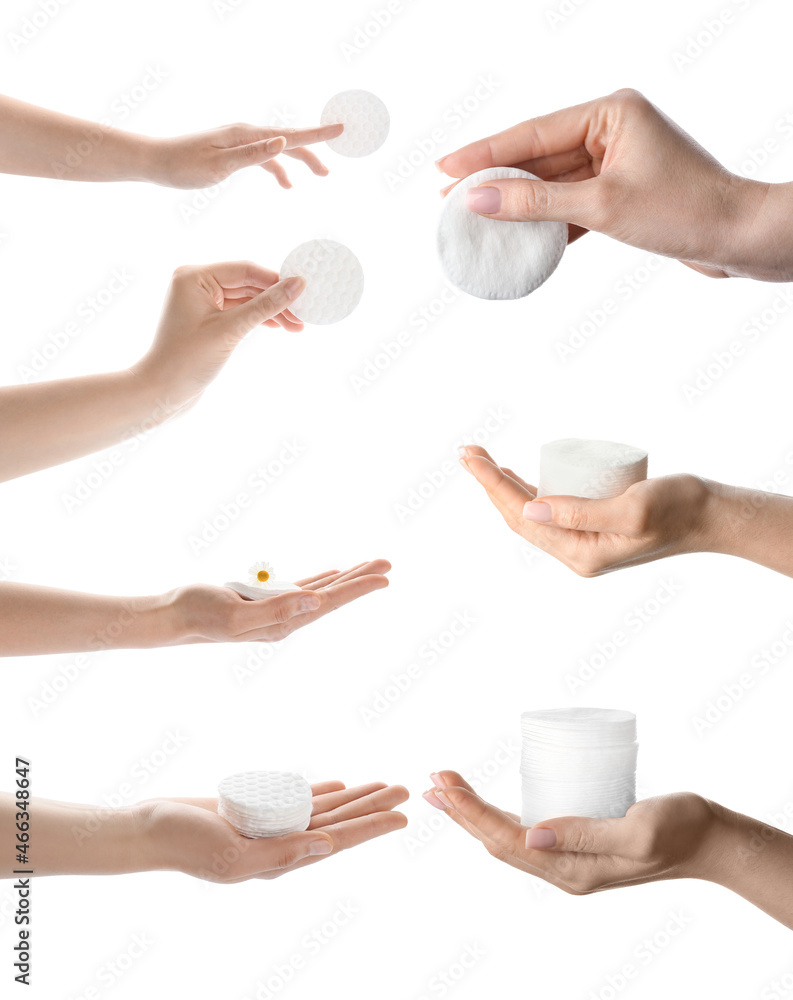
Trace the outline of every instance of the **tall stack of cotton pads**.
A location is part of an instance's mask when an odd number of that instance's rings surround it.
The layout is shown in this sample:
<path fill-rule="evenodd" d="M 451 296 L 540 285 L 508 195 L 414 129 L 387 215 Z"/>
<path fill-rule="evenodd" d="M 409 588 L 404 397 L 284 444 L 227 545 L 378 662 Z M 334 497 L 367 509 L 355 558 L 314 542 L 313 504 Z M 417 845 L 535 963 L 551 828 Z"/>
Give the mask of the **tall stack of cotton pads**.
<path fill-rule="evenodd" d="M 218 814 L 225 819 L 240 833 L 249 838 L 274 837 L 305 830 L 309 825 L 312 812 L 312 792 L 308 781 L 297 773 L 270 771 L 253 771 L 231 775 L 221 782 L 218 789 Z"/>
<path fill-rule="evenodd" d="M 538 496 L 575 496 L 593 499 L 602 499 L 618 496 L 631 486 L 646 479 L 648 467 L 648 452 L 635 447 L 610 441 L 575 439 L 562 439 L 543 445 L 541 451 Z"/>
<path fill-rule="evenodd" d="M 340 92 L 329 100 L 322 112 L 320 120 L 322 125 L 342 123 L 345 129 L 340 136 L 327 141 L 328 147 L 339 154 L 348 157 L 362 157 L 371 154 L 381 147 L 387 137 L 390 126 L 390 118 L 388 110 L 382 100 L 373 94 L 359 89 Z"/>
<path fill-rule="evenodd" d="M 592 818 L 622 817 L 636 800 L 636 767 L 638 750 L 635 715 L 626 711 L 589 708 L 571 708 L 524 712 L 521 717 L 522 737 L 521 775 L 522 781 L 522 825 L 531 826 L 541 821 L 563 816 L 582 816 Z"/>
<path fill-rule="evenodd" d="M 306 280 L 306 287 L 290 307 L 295 316 L 309 324 L 324 325 L 335 323 L 351 314 L 359 303 L 363 293 L 364 279 L 362 267 L 354 254 L 346 246 L 329 239 L 315 239 L 299 245 L 288 254 L 281 267 L 279 276 L 281 280 L 300 275 Z"/>
<path fill-rule="evenodd" d="M 568 228 L 565 223 L 542 221 L 500 221 L 483 216 L 467 208 L 466 195 L 469 189 L 484 185 L 489 181 L 507 179 L 539 179 L 529 172 L 509 167 L 497 167 L 477 172 L 460 181 L 450 192 L 444 202 L 438 232 L 438 250 L 443 268 L 450 281 L 464 292 L 484 299 L 505 300 L 525 297 L 544 283 L 557 267 L 567 244 Z"/>

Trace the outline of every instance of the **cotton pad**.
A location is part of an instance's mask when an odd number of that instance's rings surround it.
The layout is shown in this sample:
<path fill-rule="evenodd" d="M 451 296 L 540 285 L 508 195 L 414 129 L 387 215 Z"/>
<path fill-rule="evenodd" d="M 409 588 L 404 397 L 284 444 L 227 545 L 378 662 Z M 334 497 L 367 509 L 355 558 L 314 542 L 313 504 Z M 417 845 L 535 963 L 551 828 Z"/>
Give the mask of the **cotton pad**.
<path fill-rule="evenodd" d="M 474 173 L 461 181 L 447 194 L 441 214 L 438 232 L 438 250 L 443 268 L 450 281 L 464 292 L 484 299 L 505 300 L 523 298 L 543 284 L 557 267 L 567 244 L 568 228 L 563 222 L 499 221 L 482 216 L 466 208 L 466 194 L 469 189 L 483 185 L 489 181 L 507 179 L 539 179 L 529 172 L 509 167 L 496 167 Z"/>
<path fill-rule="evenodd" d="M 385 104 L 376 95 L 359 89 L 340 92 L 329 100 L 322 112 L 320 120 L 322 125 L 341 123 L 345 126 L 341 135 L 333 139 L 327 140 L 327 146 L 337 153 L 347 157 L 361 157 L 369 155 L 381 147 L 387 137 L 390 126 L 390 116 Z"/>
<path fill-rule="evenodd" d="M 331 240 L 317 239 L 302 244 L 291 251 L 282 264 L 279 276 L 281 280 L 295 276 L 302 276 L 307 280 L 305 289 L 290 307 L 295 316 L 307 323 L 318 325 L 332 324 L 349 316 L 358 305 L 362 296 L 364 283 L 363 270 L 357 258 L 346 246 Z"/>
<path fill-rule="evenodd" d="M 302 590 L 299 586 L 290 582 L 276 580 L 274 571 L 271 565 L 263 560 L 254 564 L 249 568 L 247 581 L 234 581 L 225 583 L 224 586 L 251 600 L 261 600 L 287 593 Z"/>
<path fill-rule="evenodd" d="M 636 739 L 636 718 L 633 713 L 617 710 L 586 708 L 572 708 L 524 712 L 521 717 L 522 741 L 521 762 L 522 798 L 522 824 L 529 827 L 540 821 L 563 816 L 583 816 L 593 818 L 622 817 L 636 800 L 636 769 L 638 750 Z"/>
<path fill-rule="evenodd" d="M 240 833 L 247 837 L 256 838 L 279 836 L 305 830 L 309 825 L 313 806 L 311 788 L 307 780 L 297 773 L 272 771 L 252 771 L 232 775 L 224 779 L 218 787 L 218 814 L 225 819 Z"/>
<path fill-rule="evenodd" d="M 543 445 L 541 449 L 538 496 L 575 496 L 593 499 L 602 499 L 618 496 L 634 484 L 646 480 L 648 468 L 648 452 L 629 445 L 609 441 L 577 439 L 561 439 Z"/>

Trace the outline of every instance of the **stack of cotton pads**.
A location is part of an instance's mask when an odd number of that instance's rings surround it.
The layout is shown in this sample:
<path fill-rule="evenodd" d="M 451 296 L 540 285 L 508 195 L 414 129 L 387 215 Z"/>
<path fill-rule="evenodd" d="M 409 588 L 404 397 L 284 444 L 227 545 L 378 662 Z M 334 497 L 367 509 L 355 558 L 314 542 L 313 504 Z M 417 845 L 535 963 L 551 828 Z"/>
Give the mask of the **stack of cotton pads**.
<path fill-rule="evenodd" d="M 312 812 L 312 792 L 308 781 L 297 773 L 269 771 L 252 771 L 233 775 L 226 778 L 220 783 L 218 790 L 218 814 L 225 819 L 240 833 L 249 838 L 274 837 L 305 830 L 309 825 Z"/>
<path fill-rule="evenodd" d="M 500 221 L 480 215 L 466 207 L 466 194 L 469 189 L 487 185 L 488 181 L 506 179 L 538 179 L 533 174 L 516 168 L 496 167 L 474 173 L 461 181 L 450 191 L 444 202 L 438 233 L 438 251 L 443 268 L 450 281 L 464 292 L 484 299 L 502 300 L 523 298 L 543 284 L 556 268 L 567 244 L 568 228 L 564 223 L 544 221 Z"/>
<path fill-rule="evenodd" d="M 306 281 L 306 287 L 290 307 L 292 313 L 300 319 L 310 324 L 323 325 L 334 323 L 349 316 L 358 305 L 362 296 L 364 283 L 363 270 L 357 258 L 346 246 L 328 239 L 315 239 L 302 244 L 290 252 L 282 264 L 279 275 L 280 280 L 295 276 L 302 276 Z"/>
<path fill-rule="evenodd" d="M 390 115 L 385 105 L 376 95 L 359 89 L 340 92 L 329 100 L 322 112 L 320 120 L 322 125 L 342 123 L 345 129 L 340 136 L 327 141 L 327 146 L 340 155 L 351 157 L 360 157 L 369 155 L 381 147 L 387 137 L 390 126 Z"/>
<path fill-rule="evenodd" d="M 638 448 L 609 441 L 574 439 L 562 439 L 543 445 L 541 451 L 538 496 L 575 496 L 593 499 L 600 499 L 618 496 L 634 484 L 647 479 L 648 453 Z"/>
<path fill-rule="evenodd" d="M 541 821 L 564 816 L 581 816 L 593 818 L 622 817 L 636 800 L 636 767 L 638 750 L 635 715 L 626 711 L 590 708 L 571 708 L 524 712 L 521 717 L 522 737 L 521 775 L 522 779 L 522 825 L 531 826 Z"/>

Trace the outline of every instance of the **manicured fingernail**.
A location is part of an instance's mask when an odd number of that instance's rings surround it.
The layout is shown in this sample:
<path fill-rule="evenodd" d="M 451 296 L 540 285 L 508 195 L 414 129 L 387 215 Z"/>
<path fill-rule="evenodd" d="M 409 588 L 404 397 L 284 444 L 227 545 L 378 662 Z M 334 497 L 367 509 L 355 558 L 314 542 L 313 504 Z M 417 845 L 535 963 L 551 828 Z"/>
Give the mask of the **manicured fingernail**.
<path fill-rule="evenodd" d="M 431 789 L 422 793 L 423 798 L 433 807 L 440 810 L 444 811 L 444 806 L 438 801 L 435 790 Z"/>
<path fill-rule="evenodd" d="M 304 612 L 316 610 L 319 608 L 320 604 L 319 598 L 314 595 L 301 598 L 299 605 L 299 610 Z"/>
<path fill-rule="evenodd" d="M 453 808 L 453 805 L 446 792 L 438 788 L 434 792 L 435 795 L 442 804 L 447 808 Z"/>
<path fill-rule="evenodd" d="M 543 828 L 535 828 L 528 831 L 526 835 L 526 849 L 546 850 L 551 849 L 556 845 L 557 839 L 555 832 L 551 829 Z"/>
<path fill-rule="evenodd" d="M 469 457 L 467 447 L 463 446 L 459 446 L 457 450 L 458 454 L 461 459 L 465 459 Z"/>
<path fill-rule="evenodd" d="M 491 214 L 496 213 L 500 210 L 501 204 L 501 193 L 499 189 L 490 187 L 479 187 L 469 189 L 466 195 L 466 206 L 469 210 L 482 214 Z"/>
<path fill-rule="evenodd" d="M 437 788 L 444 788 L 445 784 L 440 776 L 437 772 L 433 772 L 430 776 L 433 783 Z"/>
<path fill-rule="evenodd" d="M 445 156 L 435 161 L 435 165 L 439 172 L 444 173 L 444 170 L 442 165 L 445 159 Z"/>
<path fill-rule="evenodd" d="M 552 509 L 549 504 L 538 501 L 531 501 L 526 503 L 523 509 L 523 516 L 525 520 L 536 522 L 550 522 L 552 519 Z"/>
<path fill-rule="evenodd" d="M 305 278 L 298 276 L 288 278 L 284 287 L 287 298 L 294 301 L 301 293 L 305 286 Z"/>
<path fill-rule="evenodd" d="M 310 844 L 309 849 L 309 855 L 326 855 L 332 852 L 333 848 L 333 844 L 328 839 L 317 839 Z"/>
<path fill-rule="evenodd" d="M 265 149 L 269 152 L 277 151 L 286 146 L 286 140 L 284 136 L 280 136 L 269 139 L 265 144 Z"/>

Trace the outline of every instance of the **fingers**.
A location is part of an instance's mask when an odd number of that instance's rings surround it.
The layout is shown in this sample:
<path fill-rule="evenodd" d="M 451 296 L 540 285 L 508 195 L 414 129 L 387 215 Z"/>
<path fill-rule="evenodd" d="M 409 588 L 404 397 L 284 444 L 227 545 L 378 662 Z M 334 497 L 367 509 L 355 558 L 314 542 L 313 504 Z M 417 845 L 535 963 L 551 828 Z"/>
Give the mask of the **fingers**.
<path fill-rule="evenodd" d="M 332 792 L 344 790 L 346 786 L 343 782 L 335 780 L 321 782 L 312 784 L 311 788 L 313 797 L 317 797 Z"/>
<path fill-rule="evenodd" d="M 224 167 L 231 173 L 247 166 L 260 165 L 270 160 L 282 152 L 287 146 L 287 139 L 282 136 L 278 136 L 221 150 L 218 155 Z"/>
<path fill-rule="evenodd" d="M 612 533 L 635 538 L 642 533 L 644 504 L 627 492 L 617 497 L 597 500 L 566 496 L 544 496 L 526 503 L 522 513 L 525 520 L 540 524 L 546 524 L 567 530 L 600 533 Z"/>
<path fill-rule="evenodd" d="M 451 177 L 461 178 L 480 170 L 496 166 L 510 166 L 552 155 L 576 150 L 582 146 L 588 148 L 587 142 L 593 122 L 593 111 L 596 102 L 589 102 L 518 124 L 502 132 L 470 144 L 438 160 L 438 166 L 441 171 Z"/>
<path fill-rule="evenodd" d="M 295 276 L 283 281 L 279 281 L 246 303 L 239 305 L 231 314 L 240 327 L 250 329 L 283 312 L 303 291 L 306 283 L 303 277 Z"/>
<path fill-rule="evenodd" d="M 292 592 L 259 601 L 251 601 L 240 599 L 236 610 L 237 620 L 236 638 L 251 641 L 255 640 L 263 630 L 288 623 L 294 618 L 314 614 L 321 605 L 321 600 L 313 593 Z"/>
<path fill-rule="evenodd" d="M 340 122 L 331 124 L 301 128 L 291 128 L 283 130 L 282 134 L 286 141 L 286 150 L 294 150 L 303 146 L 325 141 L 338 137 L 344 130 L 344 125 Z"/>
<path fill-rule="evenodd" d="M 324 832 L 313 832 L 307 831 L 279 837 L 250 840 L 245 846 L 245 851 L 241 852 L 234 873 L 236 881 L 252 877 L 272 877 L 297 866 L 307 859 L 317 859 L 333 852 L 336 846 L 331 836 Z"/>
<path fill-rule="evenodd" d="M 342 806 L 366 796 L 387 786 L 382 782 L 373 782 L 351 788 L 344 787 L 326 794 L 315 795 L 313 804 L 312 821 L 324 814 L 330 813 Z"/>
<path fill-rule="evenodd" d="M 471 188 L 466 192 L 466 202 L 468 209 L 488 218 L 511 221 L 556 221 L 574 224 L 583 228 L 597 230 L 603 227 L 603 217 L 601 209 L 603 180 L 599 177 L 570 183 L 515 179 L 487 181 L 483 186 Z"/>
<path fill-rule="evenodd" d="M 525 837 L 525 830 L 516 819 L 481 799 L 468 784 L 457 786 L 449 786 L 433 789 L 431 793 L 438 799 L 451 818 L 457 821 L 463 820 L 466 828 L 478 839 L 489 846 L 494 844 L 508 854 L 522 849 Z"/>
<path fill-rule="evenodd" d="M 347 800 L 343 801 L 344 793 L 340 793 L 341 801 L 331 807 L 330 799 L 322 805 L 323 812 L 315 812 L 312 818 L 310 828 L 326 827 L 360 817 L 392 810 L 410 797 L 407 789 L 402 786 L 387 786 L 381 783 L 374 783 L 357 790 L 350 790 L 353 794 L 347 796 Z"/>
<path fill-rule="evenodd" d="M 263 267 L 251 261 L 232 261 L 230 262 L 219 262 L 196 268 L 185 268 L 179 270 L 198 272 L 199 276 L 204 272 L 219 285 L 225 295 L 239 289 L 250 289 L 252 295 L 258 295 L 261 291 L 269 288 L 278 281 L 278 273 L 268 268 Z"/>
<path fill-rule="evenodd" d="M 262 169 L 272 173 L 281 187 L 285 189 L 291 189 L 292 185 L 284 168 L 277 160 L 272 160 L 261 164 Z"/>
<path fill-rule="evenodd" d="M 310 580 L 306 585 L 310 589 L 315 590 L 326 589 L 331 586 L 352 580 L 362 576 L 374 575 L 383 575 L 389 572 L 391 568 L 391 563 L 384 559 L 378 559 L 361 563 L 349 570 L 344 572 L 333 571 L 318 576 Z"/>
<path fill-rule="evenodd" d="M 319 176 L 327 176 L 329 170 L 313 152 L 303 147 L 293 149 L 285 149 L 284 154 L 300 161 L 307 165 L 312 172 Z"/>

